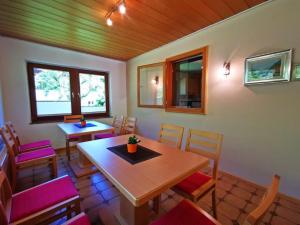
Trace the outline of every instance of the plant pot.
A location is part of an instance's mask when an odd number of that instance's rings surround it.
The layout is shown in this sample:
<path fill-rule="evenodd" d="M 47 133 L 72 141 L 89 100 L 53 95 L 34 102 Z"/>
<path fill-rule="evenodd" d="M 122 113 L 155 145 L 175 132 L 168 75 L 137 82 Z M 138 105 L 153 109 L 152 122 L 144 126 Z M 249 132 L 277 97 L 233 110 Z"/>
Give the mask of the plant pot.
<path fill-rule="evenodd" d="M 137 150 L 137 144 L 127 144 L 127 147 L 128 153 L 135 153 Z"/>
<path fill-rule="evenodd" d="M 86 121 L 81 121 L 81 126 L 84 127 L 86 126 Z"/>

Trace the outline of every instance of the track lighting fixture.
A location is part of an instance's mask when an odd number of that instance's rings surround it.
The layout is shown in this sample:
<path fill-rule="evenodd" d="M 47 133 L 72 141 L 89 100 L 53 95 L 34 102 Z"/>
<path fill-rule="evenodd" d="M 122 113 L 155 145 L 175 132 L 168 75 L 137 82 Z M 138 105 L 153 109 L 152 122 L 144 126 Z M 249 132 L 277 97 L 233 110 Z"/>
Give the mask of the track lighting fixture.
<path fill-rule="evenodd" d="M 126 9 L 125 0 L 122 0 L 118 1 L 106 15 L 105 17 L 106 19 L 106 23 L 108 26 L 112 26 L 113 24 L 113 22 L 111 18 L 112 14 L 118 10 L 120 14 L 124 15 L 126 13 Z"/>

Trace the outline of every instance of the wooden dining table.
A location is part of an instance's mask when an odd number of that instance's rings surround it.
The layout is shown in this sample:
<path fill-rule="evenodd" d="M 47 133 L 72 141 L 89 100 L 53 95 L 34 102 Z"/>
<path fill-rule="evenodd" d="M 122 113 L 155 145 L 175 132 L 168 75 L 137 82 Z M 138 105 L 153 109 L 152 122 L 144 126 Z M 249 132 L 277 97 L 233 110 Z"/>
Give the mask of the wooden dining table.
<path fill-rule="evenodd" d="M 147 160 L 134 164 L 124 159 L 108 148 L 119 146 L 124 146 L 127 142 L 129 135 L 123 135 L 115 137 L 104 139 L 85 142 L 77 144 L 78 149 L 108 178 L 121 193 L 120 202 L 120 211 L 115 215 L 120 224 L 125 225 L 145 225 L 149 223 L 149 201 L 157 197 L 162 193 L 202 168 L 208 166 L 209 160 L 206 158 L 194 153 L 181 151 L 175 148 L 144 137 L 136 135 L 141 141 L 138 145 L 161 155 L 159 155 Z"/>
<path fill-rule="evenodd" d="M 89 141 L 92 139 L 92 135 L 98 133 L 110 133 L 114 132 L 114 127 L 111 126 L 100 122 L 95 121 L 91 121 L 89 120 L 86 127 L 79 127 L 80 123 L 58 123 L 57 126 L 62 130 L 65 135 L 66 143 L 66 150 L 68 159 L 70 160 L 70 149 L 69 142 L 68 140 L 73 138 L 76 137 L 76 139 L 80 142 Z M 87 175 L 95 172 L 96 170 L 95 166 L 80 152 L 79 151 L 79 155 L 78 159 L 73 160 L 69 162 L 69 164 L 71 168 L 77 177 L 79 177 Z"/>

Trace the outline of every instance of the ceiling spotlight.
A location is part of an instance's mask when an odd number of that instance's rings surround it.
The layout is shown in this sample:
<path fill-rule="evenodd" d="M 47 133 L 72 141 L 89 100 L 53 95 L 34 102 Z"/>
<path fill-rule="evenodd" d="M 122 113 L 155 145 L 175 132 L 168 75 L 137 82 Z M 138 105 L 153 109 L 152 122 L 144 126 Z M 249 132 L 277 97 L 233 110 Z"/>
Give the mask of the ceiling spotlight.
<path fill-rule="evenodd" d="M 119 11 L 121 14 L 125 14 L 126 12 L 126 8 L 124 2 L 122 3 L 118 6 Z"/>
<path fill-rule="evenodd" d="M 112 26 L 113 24 L 113 20 L 112 22 L 111 18 L 107 18 L 106 21 L 106 22 L 108 26 Z"/>

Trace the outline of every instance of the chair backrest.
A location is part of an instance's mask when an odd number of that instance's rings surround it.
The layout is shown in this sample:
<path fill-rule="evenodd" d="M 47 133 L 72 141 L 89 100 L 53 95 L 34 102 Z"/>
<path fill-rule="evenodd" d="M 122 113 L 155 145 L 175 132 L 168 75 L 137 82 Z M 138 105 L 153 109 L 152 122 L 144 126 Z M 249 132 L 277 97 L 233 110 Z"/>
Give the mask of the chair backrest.
<path fill-rule="evenodd" d="M 12 122 L 10 121 L 9 121 L 5 123 L 5 125 L 7 128 L 10 134 L 11 135 L 16 146 L 17 149 L 21 144 L 18 136 L 16 130 L 15 130 Z"/>
<path fill-rule="evenodd" d="M 115 134 L 120 134 L 122 130 L 122 128 L 124 124 L 124 116 L 122 115 L 120 116 L 114 116 L 113 120 L 112 125 L 115 129 Z"/>
<path fill-rule="evenodd" d="M 244 225 L 256 225 L 260 224 L 261 221 L 268 210 L 271 206 L 275 199 L 278 192 L 279 186 L 280 176 L 276 175 L 274 175 L 273 180 L 271 185 L 268 189 L 264 197 L 256 209 L 253 210 L 246 218 L 243 224 Z"/>
<path fill-rule="evenodd" d="M 64 117 L 64 123 L 71 123 L 78 122 L 83 118 L 85 117 L 82 115 L 67 115 L 65 116 Z"/>
<path fill-rule="evenodd" d="M 4 171 L 1 170 L 0 173 L 0 224 L 7 225 L 9 221 L 8 220 L 11 210 L 12 190 L 9 183 L 8 179 Z"/>
<path fill-rule="evenodd" d="M 127 117 L 125 120 L 125 121 L 122 128 L 121 134 L 135 134 L 136 132 L 136 128 L 137 118 L 133 117 Z"/>
<path fill-rule="evenodd" d="M 219 164 L 220 155 L 222 146 L 223 136 L 222 134 L 205 131 L 196 130 L 194 129 L 189 129 L 187 139 L 185 151 L 190 151 L 201 155 L 210 159 L 213 160 L 213 168 L 212 175 L 213 179 L 217 179 L 218 168 Z"/>
<path fill-rule="evenodd" d="M 184 129 L 185 128 L 180 126 L 169 124 L 161 124 L 158 141 L 162 143 L 166 143 L 171 145 L 179 149 L 181 149 L 182 140 Z"/>
<path fill-rule="evenodd" d="M 0 128 L 0 134 L 7 148 L 8 154 L 9 155 L 8 159 L 10 160 L 12 179 L 11 184 L 13 192 L 15 190 L 16 180 L 17 169 L 16 164 L 15 157 L 17 154 L 16 146 L 6 126 Z"/>
<path fill-rule="evenodd" d="M 10 133 L 8 128 L 6 127 L 8 126 L 2 126 L 4 127 L 0 128 L 0 133 L 5 144 L 9 152 L 11 152 L 15 155 L 14 156 L 18 154 L 18 153 L 15 142 L 14 143 L 13 137 Z"/>

